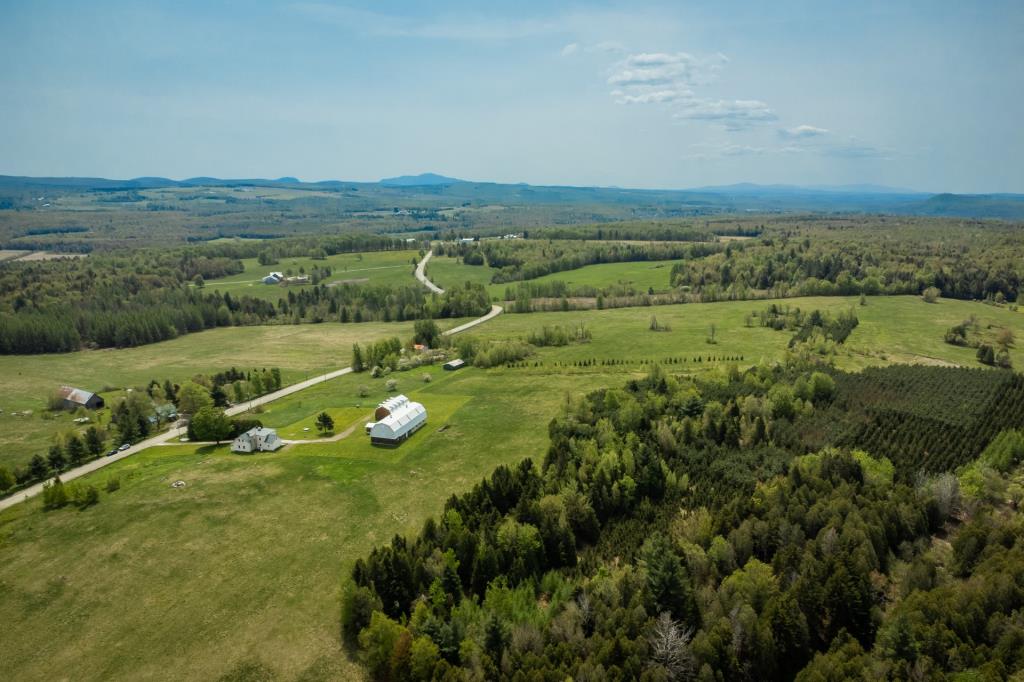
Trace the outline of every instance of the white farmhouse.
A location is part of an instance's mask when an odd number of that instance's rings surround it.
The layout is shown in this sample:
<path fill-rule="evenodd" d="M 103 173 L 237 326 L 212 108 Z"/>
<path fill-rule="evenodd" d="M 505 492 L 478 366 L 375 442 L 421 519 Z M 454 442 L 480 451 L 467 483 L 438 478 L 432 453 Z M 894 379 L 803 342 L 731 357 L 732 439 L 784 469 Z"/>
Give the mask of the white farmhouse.
<path fill-rule="evenodd" d="M 232 443 L 231 450 L 235 452 L 247 453 L 260 451 L 273 452 L 283 447 L 284 443 L 277 435 L 274 429 L 262 427 L 255 427 L 238 436 Z"/>
<path fill-rule="evenodd" d="M 370 436 L 372 445 L 397 445 L 407 439 L 427 422 L 427 412 L 423 405 L 417 402 L 411 401 L 404 395 L 399 395 L 388 399 L 378 405 L 374 417 L 377 421 L 365 424 L 366 433 Z"/>

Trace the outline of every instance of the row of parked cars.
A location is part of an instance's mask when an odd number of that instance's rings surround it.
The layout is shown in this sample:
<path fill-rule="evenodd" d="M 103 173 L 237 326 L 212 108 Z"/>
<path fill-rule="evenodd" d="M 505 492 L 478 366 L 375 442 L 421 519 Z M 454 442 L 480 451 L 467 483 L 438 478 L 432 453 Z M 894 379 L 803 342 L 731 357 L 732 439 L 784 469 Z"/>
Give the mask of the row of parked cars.
<path fill-rule="evenodd" d="M 112 456 L 116 454 L 121 451 L 124 451 L 131 447 L 131 443 L 123 443 L 117 448 L 110 450 L 107 454 L 107 456 Z"/>

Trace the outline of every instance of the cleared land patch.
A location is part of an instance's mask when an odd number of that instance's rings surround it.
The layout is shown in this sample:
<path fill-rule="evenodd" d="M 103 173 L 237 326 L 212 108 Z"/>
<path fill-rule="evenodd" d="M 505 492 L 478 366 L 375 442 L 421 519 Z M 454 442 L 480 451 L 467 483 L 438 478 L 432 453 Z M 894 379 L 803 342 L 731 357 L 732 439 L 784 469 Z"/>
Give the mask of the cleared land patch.
<path fill-rule="evenodd" d="M 272 271 L 294 276 L 311 273 L 314 268 L 330 267 L 333 273 L 320 282 L 334 287 L 343 283 L 385 285 L 415 285 L 413 259 L 418 257 L 418 251 L 403 251 L 391 251 L 337 254 L 321 259 L 289 257 L 279 259 L 278 263 L 271 265 L 260 265 L 255 258 L 243 259 L 244 271 L 238 274 L 205 282 L 205 288 L 209 291 L 221 291 L 236 296 L 250 296 L 266 300 L 277 300 L 287 297 L 289 291 L 296 291 L 312 286 L 311 284 L 286 286 L 264 284 L 261 279 Z"/>

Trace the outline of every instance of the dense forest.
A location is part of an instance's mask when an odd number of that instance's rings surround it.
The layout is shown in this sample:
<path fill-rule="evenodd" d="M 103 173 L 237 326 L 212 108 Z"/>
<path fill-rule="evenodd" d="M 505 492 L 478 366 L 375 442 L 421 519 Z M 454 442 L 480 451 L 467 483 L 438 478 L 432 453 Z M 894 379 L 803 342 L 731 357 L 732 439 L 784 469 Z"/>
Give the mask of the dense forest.
<path fill-rule="evenodd" d="M 969 457 L 931 465 L 931 476 L 848 445 L 827 444 L 811 451 L 801 438 L 801 422 L 820 412 L 842 413 L 875 391 L 909 405 L 926 385 L 963 380 L 938 368 L 879 369 L 865 379 L 873 391 L 814 367 L 793 363 L 699 380 L 671 376 L 655 365 L 646 378 L 571 401 L 550 425 L 551 444 L 543 462 L 500 468 L 469 492 L 449 499 L 439 520 L 429 519 L 418 536 L 396 538 L 356 562 L 343 602 L 342 630 L 375 679 L 404 680 L 718 680 L 771 679 L 838 680 L 854 678 L 941 679 L 947 673 L 966 673 L 962 679 L 1004 679 L 1024 669 L 1024 525 L 1019 469 L 1024 457 L 1024 436 L 1012 429 L 977 437 Z M 867 444 L 879 452 L 893 451 L 902 434 L 890 429 Z M 952 413 L 959 400 L 945 391 L 927 403 L 940 414 Z M 900 430 L 925 440 L 931 424 L 909 421 Z"/>
<path fill-rule="evenodd" d="M 540 240 L 492 240 L 469 244 L 459 243 L 435 247 L 435 254 L 461 257 L 467 265 L 486 265 L 497 270 L 492 274 L 492 283 L 503 283 L 534 279 L 552 273 L 576 269 L 589 265 L 605 263 L 651 261 L 682 259 L 699 259 L 722 250 L 721 244 L 713 243 L 686 244 L 668 243 L 642 244 Z"/>
<path fill-rule="evenodd" d="M 192 283 L 243 272 L 241 257 L 256 257 L 271 265 L 277 258 L 316 251 L 327 254 L 364 249 L 372 245 L 397 247 L 405 243 L 377 238 L 349 238 L 315 242 L 315 247 L 304 240 L 276 243 L 270 247 L 258 244 L 228 244 L 168 251 L 146 250 L 91 256 L 87 258 L 5 264 L 0 270 L 0 354 L 67 352 L 86 347 L 126 347 L 147 344 L 214 327 L 255 324 L 386 321 L 442 317 L 472 317 L 484 314 L 491 308 L 486 292 L 479 286 L 455 287 L 439 297 L 430 295 L 420 285 L 411 281 L 407 286 L 326 285 L 313 273 L 313 286 L 292 290 L 276 304 L 262 299 L 219 292 L 207 292 Z"/>
<path fill-rule="evenodd" d="M 966 299 L 986 299 L 1016 301 L 1024 274 L 1024 248 L 1019 225 L 979 222 L 971 224 L 890 219 L 859 220 L 838 219 L 771 224 L 759 239 L 731 244 L 721 252 L 698 260 L 688 259 L 673 266 L 671 284 L 700 294 L 701 300 L 739 299 L 765 294 L 774 298 L 811 295 L 838 295 L 919 294 L 934 286 L 943 297 Z"/>

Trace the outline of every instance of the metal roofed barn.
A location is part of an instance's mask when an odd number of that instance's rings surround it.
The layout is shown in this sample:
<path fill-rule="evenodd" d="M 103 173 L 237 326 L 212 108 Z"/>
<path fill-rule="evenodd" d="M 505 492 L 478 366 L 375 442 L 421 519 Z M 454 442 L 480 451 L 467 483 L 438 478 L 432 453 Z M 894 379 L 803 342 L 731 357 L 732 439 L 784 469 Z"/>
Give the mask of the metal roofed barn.
<path fill-rule="evenodd" d="M 404 395 L 399 395 L 388 399 L 379 404 L 373 417 L 378 421 L 366 423 L 366 433 L 370 436 L 372 445 L 397 445 L 407 439 L 427 422 L 427 411 L 423 405 L 415 401 L 411 401 Z"/>

